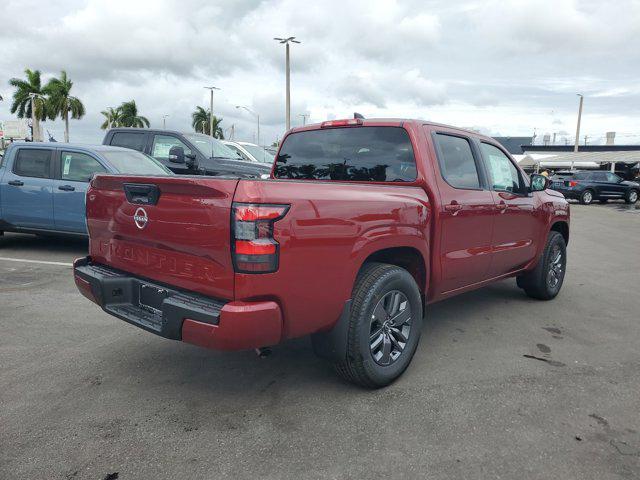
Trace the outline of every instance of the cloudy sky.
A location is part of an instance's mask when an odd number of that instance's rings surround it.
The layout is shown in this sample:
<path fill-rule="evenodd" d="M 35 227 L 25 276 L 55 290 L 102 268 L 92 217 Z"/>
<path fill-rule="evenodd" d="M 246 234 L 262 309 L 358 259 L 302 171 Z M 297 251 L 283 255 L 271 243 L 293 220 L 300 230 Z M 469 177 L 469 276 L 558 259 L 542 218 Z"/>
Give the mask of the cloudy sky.
<path fill-rule="evenodd" d="M 214 113 L 224 118 L 223 128 L 235 125 L 237 139 L 252 141 L 255 137 L 255 121 L 249 113 L 233 108 L 243 104 L 261 114 L 261 143 L 271 143 L 284 132 L 284 49 L 272 37 L 295 36 L 303 43 L 292 46 L 292 124 L 301 124 L 301 114 L 308 114 L 312 122 L 351 116 L 355 110 L 367 116 L 414 117 L 478 129 L 488 134 L 508 136 L 557 133 L 559 140 L 573 142 L 579 91 L 585 95 L 582 135 L 589 135 L 588 143 L 600 143 L 606 131 L 617 131 L 617 143 L 640 143 L 640 1 L 503 0 L 499 1 L 326 0 L 314 2 L 290 0 L 103 0 L 4 0 L 0 9 L 0 96 L 0 120 L 10 119 L 10 77 L 22 77 L 24 68 L 40 69 L 46 79 L 64 69 L 74 82 L 73 92 L 86 104 L 87 116 L 71 124 L 71 141 L 100 142 L 101 110 L 135 98 L 140 111 L 158 128 L 167 114 L 167 128 L 190 130 L 190 115 L 196 105 L 208 106 L 208 93 L 202 86 L 214 85 L 222 89 L 215 94 Z M 44 124 L 56 138 L 62 139 L 63 124 L 49 121 Z"/>

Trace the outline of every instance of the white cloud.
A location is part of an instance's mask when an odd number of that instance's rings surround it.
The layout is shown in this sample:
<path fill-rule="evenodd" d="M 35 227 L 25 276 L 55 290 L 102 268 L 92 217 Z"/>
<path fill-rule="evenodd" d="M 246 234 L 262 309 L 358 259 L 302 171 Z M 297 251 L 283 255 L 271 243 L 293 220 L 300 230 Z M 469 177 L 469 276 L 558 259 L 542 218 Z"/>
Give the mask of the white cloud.
<path fill-rule="evenodd" d="M 11 92 L 7 83 L 9 78 L 22 75 L 24 67 L 41 69 L 47 78 L 65 68 L 74 82 L 74 91 L 88 107 L 85 119 L 72 122 L 71 139 L 99 142 L 103 133 L 98 129 L 101 109 L 135 98 L 140 110 L 156 127 L 165 113 L 170 128 L 190 129 L 190 114 L 197 105 L 208 106 L 208 93 L 201 87 L 213 84 L 223 89 L 215 95 L 214 111 L 223 117 L 225 128 L 234 123 L 238 136 L 251 139 L 257 127 L 254 117 L 234 107 L 241 103 L 260 113 L 262 138 L 273 140 L 284 131 L 284 48 L 271 39 L 275 36 L 296 35 L 303 43 L 292 47 L 292 123 L 301 123 L 300 113 L 310 113 L 312 122 L 350 115 L 356 110 L 368 116 L 418 117 L 460 125 L 474 125 L 507 135 L 520 135 L 538 131 L 572 130 L 579 92 L 585 94 L 584 130 L 596 136 L 607 130 L 637 131 L 637 109 L 640 99 L 637 81 L 640 71 L 640 50 L 633 40 L 640 35 L 640 5 L 637 1 L 555 0 L 471 1 L 371 0 L 304 2 L 293 0 L 244 0 L 231 2 L 218 0 L 49 0 L 5 0 L 0 38 L 0 93 L 6 100 L 0 103 L 0 119 L 7 118 Z M 59 122 L 47 122 L 47 127 L 59 138 L 63 129 Z M 29 11 L 29 21 L 24 21 L 24 11 Z"/>

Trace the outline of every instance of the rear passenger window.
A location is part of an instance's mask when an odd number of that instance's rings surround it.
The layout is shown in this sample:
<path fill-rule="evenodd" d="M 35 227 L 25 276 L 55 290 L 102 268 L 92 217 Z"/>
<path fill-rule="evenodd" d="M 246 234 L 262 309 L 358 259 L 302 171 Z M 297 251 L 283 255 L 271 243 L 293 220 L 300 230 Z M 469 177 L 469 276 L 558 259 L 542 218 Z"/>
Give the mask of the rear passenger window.
<path fill-rule="evenodd" d="M 51 150 L 22 148 L 18 150 L 16 161 L 14 165 L 13 171 L 16 175 L 28 177 L 46 178 L 50 178 Z"/>
<path fill-rule="evenodd" d="M 61 157 L 61 178 L 64 180 L 88 182 L 95 173 L 106 172 L 106 169 L 95 159 L 87 154 L 76 152 L 64 152 L 63 150 Z"/>
<path fill-rule="evenodd" d="M 476 165 L 469 141 L 465 138 L 443 134 L 436 134 L 436 140 L 440 155 L 438 155 L 441 172 L 444 179 L 453 187 L 463 189 L 480 189 L 480 184 L 479 177 Z"/>
<path fill-rule="evenodd" d="M 274 174 L 275 178 L 322 180 L 376 182 L 410 182 L 416 179 L 417 172 L 413 148 L 406 130 L 398 127 L 359 127 L 331 128 L 299 132 L 289 135 L 284 142 L 276 159 Z"/>
<path fill-rule="evenodd" d="M 145 133 L 123 132 L 115 132 L 110 143 L 110 144 L 115 146 L 119 146 L 132 149 L 139 151 L 143 151 L 145 147 Z"/>

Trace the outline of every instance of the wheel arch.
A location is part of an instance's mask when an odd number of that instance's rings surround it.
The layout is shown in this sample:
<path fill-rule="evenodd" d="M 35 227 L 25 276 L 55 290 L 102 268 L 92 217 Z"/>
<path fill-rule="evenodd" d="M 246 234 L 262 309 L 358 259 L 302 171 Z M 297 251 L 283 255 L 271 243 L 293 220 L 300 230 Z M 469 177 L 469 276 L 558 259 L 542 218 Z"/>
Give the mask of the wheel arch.
<path fill-rule="evenodd" d="M 550 226 L 550 231 L 555 231 L 560 233 L 563 237 L 566 245 L 568 245 L 569 239 L 569 225 L 567 221 L 561 220 L 557 220 Z"/>
<path fill-rule="evenodd" d="M 408 271 L 412 276 L 416 282 L 423 296 L 428 285 L 427 270 L 427 266 L 423 254 L 416 248 L 409 246 L 393 247 L 383 248 L 370 253 L 362 262 L 358 271 L 360 271 L 367 263 L 376 262 L 395 265 Z"/>

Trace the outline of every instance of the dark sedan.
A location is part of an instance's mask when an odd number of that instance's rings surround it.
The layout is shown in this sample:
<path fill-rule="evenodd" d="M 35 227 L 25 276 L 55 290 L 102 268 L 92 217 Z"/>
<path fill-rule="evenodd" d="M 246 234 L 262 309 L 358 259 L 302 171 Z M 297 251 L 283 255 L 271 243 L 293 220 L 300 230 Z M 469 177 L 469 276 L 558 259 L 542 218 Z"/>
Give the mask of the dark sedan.
<path fill-rule="evenodd" d="M 551 188 L 564 194 L 565 198 L 578 200 L 583 204 L 591 204 L 595 199 L 601 203 L 605 203 L 611 199 L 623 199 L 626 203 L 633 204 L 637 202 L 640 189 L 640 184 L 635 182 L 626 181 L 614 173 L 603 171 L 576 171 L 556 175 L 551 178 Z"/>

